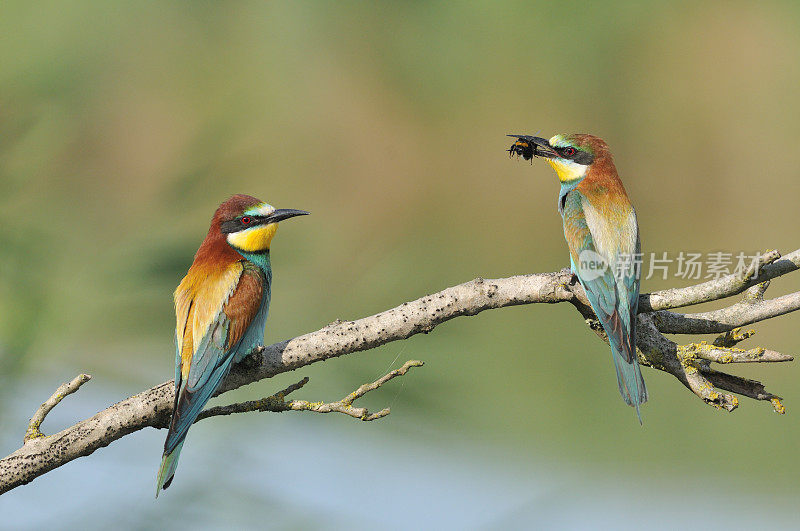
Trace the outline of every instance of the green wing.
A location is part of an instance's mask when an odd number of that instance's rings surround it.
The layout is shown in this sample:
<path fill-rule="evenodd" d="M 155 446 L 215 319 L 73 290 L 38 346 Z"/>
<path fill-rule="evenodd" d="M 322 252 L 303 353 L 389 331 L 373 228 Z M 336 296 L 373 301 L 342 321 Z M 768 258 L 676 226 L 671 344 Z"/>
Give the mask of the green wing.
<path fill-rule="evenodd" d="M 618 379 L 620 393 L 627 404 L 637 406 L 647 400 L 647 394 L 638 364 L 635 347 L 635 318 L 638 302 L 639 281 L 636 275 L 624 276 L 618 281 L 614 274 L 615 259 L 602 256 L 595 245 L 594 237 L 587 222 L 583 206 L 585 199 L 579 191 L 573 190 L 566 194 L 562 203 L 562 212 L 565 236 L 570 252 L 572 269 L 583 287 L 594 311 L 609 339 Z M 589 262 L 604 258 L 607 268 L 596 267 L 592 268 Z"/>

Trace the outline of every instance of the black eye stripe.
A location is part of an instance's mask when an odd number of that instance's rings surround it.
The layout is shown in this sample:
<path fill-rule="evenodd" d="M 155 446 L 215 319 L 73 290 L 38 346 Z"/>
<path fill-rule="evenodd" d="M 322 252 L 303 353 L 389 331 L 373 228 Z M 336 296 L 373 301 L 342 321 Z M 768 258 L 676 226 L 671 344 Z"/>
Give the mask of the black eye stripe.
<path fill-rule="evenodd" d="M 238 232 L 245 229 L 255 227 L 268 220 L 268 216 L 247 215 L 239 217 L 232 220 L 225 221 L 220 224 L 221 232 L 226 234 L 231 233 Z M 242 220 L 245 218 L 249 218 L 250 222 L 245 224 Z"/>
<path fill-rule="evenodd" d="M 572 160 L 580 164 L 587 165 L 591 164 L 594 159 L 594 155 L 590 152 L 575 148 L 571 146 L 567 146 L 555 149 L 563 158 Z M 574 152 L 570 155 L 567 151 L 573 148 Z"/>

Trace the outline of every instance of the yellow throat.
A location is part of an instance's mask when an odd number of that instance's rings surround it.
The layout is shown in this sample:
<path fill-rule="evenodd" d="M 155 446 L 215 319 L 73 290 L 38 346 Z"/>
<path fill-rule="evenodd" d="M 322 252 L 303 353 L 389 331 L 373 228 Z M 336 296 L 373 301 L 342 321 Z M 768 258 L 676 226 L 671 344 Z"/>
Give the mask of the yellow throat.
<path fill-rule="evenodd" d="M 227 240 L 229 244 L 238 249 L 245 252 L 261 252 L 269 250 L 271 242 L 277 230 L 278 223 L 269 223 L 271 224 L 253 227 L 240 232 L 232 233 L 227 235 Z"/>
<path fill-rule="evenodd" d="M 556 172 L 560 181 L 563 182 L 568 182 L 583 178 L 586 174 L 588 170 L 588 166 L 580 164 L 574 162 L 548 158 L 547 161 Z"/>

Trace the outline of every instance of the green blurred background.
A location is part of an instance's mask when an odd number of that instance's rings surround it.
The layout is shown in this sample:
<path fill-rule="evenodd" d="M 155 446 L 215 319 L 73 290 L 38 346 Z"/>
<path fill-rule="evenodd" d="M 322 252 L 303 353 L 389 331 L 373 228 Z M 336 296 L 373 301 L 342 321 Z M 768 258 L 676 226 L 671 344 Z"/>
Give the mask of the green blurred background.
<path fill-rule="evenodd" d="M 274 284 L 268 343 L 316 329 L 337 318 L 359 318 L 473 278 L 558 270 L 568 264 L 556 203 L 557 181 L 548 166 L 508 160 L 506 133 L 592 132 L 607 140 L 637 210 L 645 252 L 794 250 L 797 246 L 800 83 L 800 11 L 795 3 L 697 2 L 512 3 L 3 2 L 0 15 L 0 454 L 18 449 L 28 417 L 58 384 L 86 371 L 96 378 L 47 417 L 47 434 L 172 376 L 174 320 L 171 293 L 191 262 L 216 205 L 233 193 L 250 193 L 279 207 L 306 208 L 314 215 L 284 224 L 273 244 Z M 645 369 L 651 400 L 643 409 L 644 428 L 619 398 L 609 354 L 571 307 L 542 305 L 498 310 L 450 322 L 426 335 L 301 370 L 224 396 L 224 401 L 262 396 L 308 374 L 312 381 L 297 397 L 333 400 L 413 357 L 427 365 L 365 398 L 368 407 L 393 406 L 390 418 L 366 425 L 341 416 L 260 414 L 206 421 L 192 430 L 174 485 L 157 503 L 151 500 L 164 432 L 144 430 L 0 497 L 4 526 L 77 525 L 91 507 L 97 528 L 246 527 L 512 527 L 665 526 L 692 514 L 693 525 L 768 523 L 775 527 L 798 522 L 797 365 L 733 367 L 786 398 L 787 416 L 774 415 L 769 404 L 745 400 L 732 415 L 705 406 L 670 376 Z M 794 354 L 800 341 L 795 314 L 757 325 L 756 344 Z M 800 289 L 798 278 L 774 281 L 772 295 Z M 643 282 L 643 292 L 689 282 L 672 278 Z"/>

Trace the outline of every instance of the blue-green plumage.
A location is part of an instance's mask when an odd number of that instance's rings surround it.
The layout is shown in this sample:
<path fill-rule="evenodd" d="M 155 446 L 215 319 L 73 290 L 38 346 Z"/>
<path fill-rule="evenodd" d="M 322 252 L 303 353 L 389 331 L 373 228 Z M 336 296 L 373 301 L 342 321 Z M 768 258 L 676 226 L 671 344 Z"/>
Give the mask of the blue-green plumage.
<path fill-rule="evenodd" d="M 169 486 L 177 466 L 178 458 L 189 429 L 230 371 L 234 363 L 238 363 L 256 347 L 264 343 L 264 333 L 271 295 L 271 283 L 272 273 L 267 252 L 264 259 L 258 259 L 257 264 L 263 275 L 264 286 L 261 304 L 258 312 L 239 341 L 231 349 L 225 349 L 224 339 L 228 337 L 230 321 L 222 309 L 196 351 L 188 377 L 183 383 L 180 377 L 181 355 L 180 344 L 176 350 L 176 383 L 174 412 L 169 432 L 164 447 L 165 454 L 159 471 L 156 497 L 161 489 Z"/>
<path fill-rule="evenodd" d="M 626 403 L 635 407 L 641 423 L 640 405 L 647 400 L 647 393 L 638 363 L 636 351 L 636 319 L 640 283 L 639 268 L 635 265 L 640 255 L 639 233 L 635 212 L 617 174 L 608 146 L 598 137 L 582 135 L 557 135 L 549 140 L 524 135 L 510 148 L 512 153 L 546 158 L 558 175 L 561 185 L 558 207 L 563 219 L 564 234 L 570 253 L 571 267 L 585 291 L 590 304 L 608 337 L 621 394 Z"/>
<path fill-rule="evenodd" d="M 635 407 L 640 421 L 641 417 L 639 405 L 647 400 L 647 394 L 636 356 L 635 321 L 638 305 L 639 279 L 633 263 L 620 263 L 620 260 L 629 260 L 623 256 L 604 256 L 597 249 L 582 206 L 585 199 L 577 190 L 567 195 L 562 213 L 570 254 L 571 269 L 579 280 L 596 315 L 608 337 L 618 381 L 620 393 L 627 404 Z M 581 257 L 585 260 L 602 259 L 607 267 L 601 271 L 586 264 L 580 265 Z M 638 237 L 632 254 L 639 253 Z M 579 264 L 574 263 L 577 255 Z"/>
<path fill-rule="evenodd" d="M 176 361 L 174 406 L 157 480 L 157 493 L 170 485 L 187 432 L 206 404 L 219 388 L 234 364 L 239 362 L 256 347 L 263 344 L 265 324 L 270 304 L 272 275 L 269 252 L 270 243 L 276 231 L 278 222 L 307 212 L 290 209 L 279 210 L 250 196 L 235 195 L 217 209 L 206 237 L 195 256 L 191 267 L 175 292 L 176 322 Z"/>

